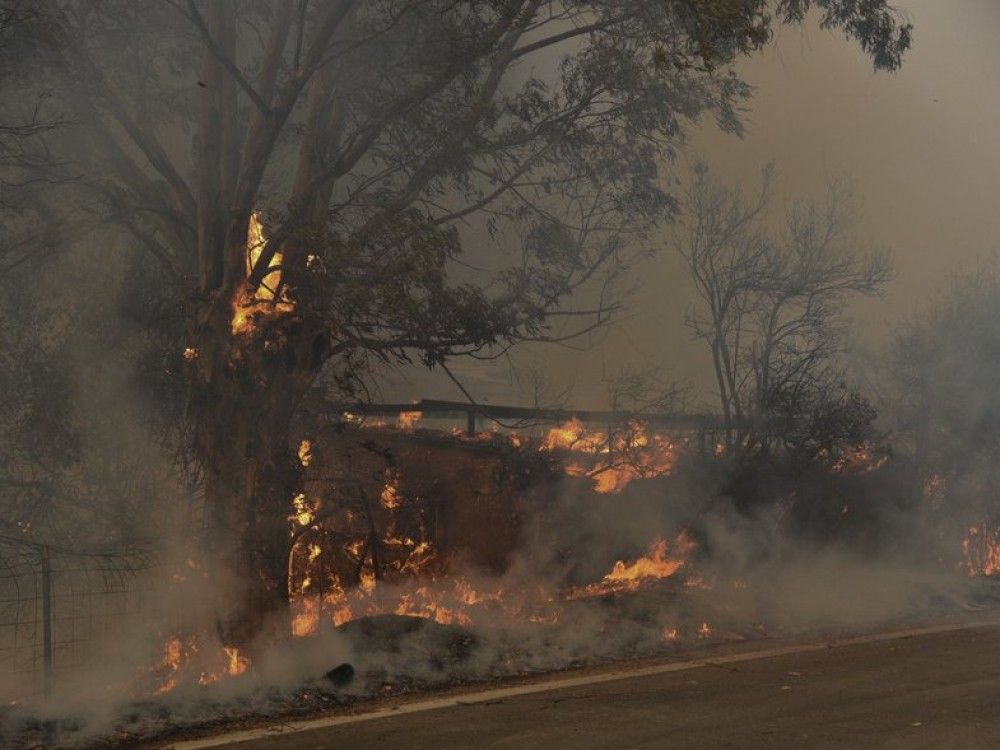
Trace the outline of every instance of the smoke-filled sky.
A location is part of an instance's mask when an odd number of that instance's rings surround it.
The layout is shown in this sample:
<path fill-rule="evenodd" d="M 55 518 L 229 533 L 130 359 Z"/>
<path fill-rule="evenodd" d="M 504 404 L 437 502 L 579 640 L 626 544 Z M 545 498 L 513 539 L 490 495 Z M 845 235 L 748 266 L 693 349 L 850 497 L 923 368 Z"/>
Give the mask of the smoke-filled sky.
<path fill-rule="evenodd" d="M 776 214 L 788 200 L 822 195 L 829 178 L 845 178 L 852 185 L 859 211 L 855 232 L 863 245 L 892 250 L 897 276 L 882 299 L 853 306 L 861 335 L 868 344 L 884 343 L 893 326 L 919 310 L 956 269 L 970 266 L 1000 249 L 1000 213 L 996 187 L 1000 164 L 996 122 L 1000 122 L 1000 48 L 994 42 L 1000 19 L 999 0 L 896 0 L 915 26 L 914 44 L 898 74 L 873 73 L 870 61 L 856 44 L 813 24 L 779 29 L 775 42 L 764 54 L 742 63 L 739 70 L 756 90 L 744 119 L 747 131 L 743 139 L 720 133 L 710 122 L 689 133 L 688 158 L 703 157 L 721 178 L 752 183 L 764 163 L 773 160 L 778 168 Z M 573 384 L 572 405 L 593 409 L 604 405 L 603 374 L 615 374 L 623 362 L 634 368 L 662 366 L 675 378 L 690 383 L 696 403 L 712 399 L 710 362 L 683 322 L 693 294 L 675 254 L 666 249 L 634 270 L 639 285 L 626 315 L 585 352 L 549 346 L 520 351 L 514 358 L 523 367 L 537 367 L 556 385 Z M 509 365 L 465 362 L 455 366 L 477 399 L 494 403 L 531 401 L 513 385 Z M 423 397 L 462 398 L 448 379 L 408 370 L 393 378 L 383 395 L 407 400 Z"/>

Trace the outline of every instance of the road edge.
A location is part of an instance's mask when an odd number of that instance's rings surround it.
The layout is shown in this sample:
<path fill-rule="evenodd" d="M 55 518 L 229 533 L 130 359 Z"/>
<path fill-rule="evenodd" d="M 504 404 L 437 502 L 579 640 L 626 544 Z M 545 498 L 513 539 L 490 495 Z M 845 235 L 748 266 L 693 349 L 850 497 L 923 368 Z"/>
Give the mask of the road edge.
<path fill-rule="evenodd" d="M 744 662 L 829 649 L 965 630 L 980 629 L 997 625 L 997 621 L 984 622 L 980 621 L 932 626 L 809 642 L 645 666 L 620 667 L 578 676 L 560 678 L 408 702 L 374 709 L 369 711 L 288 722 L 250 729 L 233 731 L 201 739 L 180 741 L 164 745 L 162 750 L 204 750 L 325 728 L 459 706 L 485 703 L 516 697 L 621 680 Z"/>

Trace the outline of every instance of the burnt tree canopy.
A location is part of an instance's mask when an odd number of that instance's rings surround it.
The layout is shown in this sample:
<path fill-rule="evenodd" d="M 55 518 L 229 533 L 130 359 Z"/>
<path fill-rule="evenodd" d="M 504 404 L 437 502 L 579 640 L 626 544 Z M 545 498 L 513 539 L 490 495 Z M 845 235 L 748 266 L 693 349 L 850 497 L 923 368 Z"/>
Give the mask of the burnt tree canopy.
<path fill-rule="evenodd" d="M 29 7 L 33 33 L 13 34 L 19 46 L 0 104 L 1 123 L 26 101 L 38 102 L 38 120 L 63 119 L 71 126 L 27 133 L 17 162 L 2 165 L 21 212 L 11 225 L 24 239 L 16 245 L 30 266 L 32 248 L 107 244 L 141 252 L 137 269 L 123 276 L 137 305 L 178 312 L 154 317 L 162 371 L 187 373 L 191 396 L 169 402 L 186 403 L 193 457 L 205 486 L 207 522 L 221 564 L 249 588 L 230 620 L 231 640 L 245 642 L 261 630 L 263 615 L 287 603 L 287 506 L 301 479 L 288 439 L 292 413 L 322 373 L 338 389 L 353 392 L 370 362 L 418 358 L 432 367 L 459 355 L 492 356 L 519 341 L 570 338 L 602 324 L 618 305 L 614 283 L 628 254 L 676 210 L 662 174 L 688 125 L 706 114 L 734 133 L 748 89 L 729 64 L 767 44 L 774 24 L 801 21 L 814 6 L 821 24 L 856 38 L 878 68 L 894 69 L 910 41 L 910 27 L 887 3 L 876 0 L 641 0 L 568 3 L 533 0 L 442 2 L 419 0 L 211 1 L 45 0 L 28 4 L 7 1 L 0 40 L 8 45 L 7 23 Z M 566 299 L 581 289 L 598 290 L 596 305 L 566 306 Z M 41 225 L 64 228 L 45 243 L 30 231 Z M 95 250 L 95 266 L 120 261 Z"/>

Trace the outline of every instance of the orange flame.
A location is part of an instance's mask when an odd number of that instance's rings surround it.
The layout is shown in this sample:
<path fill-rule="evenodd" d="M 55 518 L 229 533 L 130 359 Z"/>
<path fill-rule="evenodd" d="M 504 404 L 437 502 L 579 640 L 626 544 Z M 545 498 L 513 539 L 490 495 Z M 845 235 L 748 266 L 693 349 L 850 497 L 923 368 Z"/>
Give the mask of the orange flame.
<path fill-rule="evenodd" d="M 294 305 L 287 295 L 287 291 L 282 285 L 282 273 L 281 266 L 284 255 L 279 251 L 275 251 L 268 265 L 268 270 L 255 290 L 250 290 L 245 282 L 237 293 L 233 302 L 233 315 L 231 323 L 231 331 L 234 336 L 249 332 L 254 329 L 254 318 L 268 314 L 289 312 L 294 309 Z M 249 279 L 267 242 L 260 213 L 256 211 L 251 214 L 248 224 L 246 243 L 245 268 L 246 279 Z"/>
<path fill-rule="evenodd" d="M 401 476 L 399 472 L 388 469 L 386 471 L 387 481 L 382 490 L 380 497 L 380 501 L 383 507 L 388 510 L 396 509 L 401 505 L 402 501 L 399 490 L 401 480 Z"/>
<path fill-rule="evenodd" d="M 313 458 L 311 441 L 307 439 L 303 439 L 300 443 L 298 451 L 298 457 L 300 462 L 303 467 L 309 467 Z"/>
<path fill-rule="evenodd" d="M 300 610 L 294 614 L 292 622 L 292 632 L 295 637 L 302 637 L 312 635 L 317 631 L 320 618 L 320 599 L 317 597 L 309 597 L 297 600 L 294 604 Z"/>
<path fill-rule="evenodd" d="M 1000 573 L 1000 529 L 986 530 L 978 526 L 972 526 L 962 544 L 964 559 L 964 566 L 969 576 L 992 576 Z"/>
<path fill-rule="evenodd" d="M 228 662 L 226 671 L 229 676 L 236 676 L 245 673 L 249 665 L 249 659 L 239 653 L 238 649 L 234 647 L 223 647 L 224 652 L 228 658 Z"/>
<path fill-rule="evenodd" d="M 293 524 L 302 527 L 311 525 L 315 519 L 319 508 L 319 501 L 309 501 L 304 494 L 300 493 L 293 498 L 292 503 L 293 508 L 292 513 L 287 517 Z"/>
<path fill-rule="evenodd" d="M 862 474 L 869 473 L 878 469 L 885 465 L 889 459 L 888 455 L 875 453 L 875 447 L 868 440 L 842 453 L 831 465 L 831 469 L 836 473 L 845 473 Z"/>
<path fill-rule="evenodd" d="M 594 491 L 603 494 L 620 492 L 634 480 L 640 478 L 652 478 L 669 474 L 676 463 L 678 454 L 676 444 L 661 435 L 648 433 L 645 424 L 633 419 L 609 436 L 602 432 L 588 432 L 579 419 L 574 418 L 561 425 L 551 429 L 542 441 L 539 450 L 546 451 L 560 450 L 589 455 L 588 461 L 570 460 L 564 464 L 564 471 L 569 475 L 591 477 Z"/>
<path fill-rule="evenodd" d="M 687 554 L 694 545 L 684 536 L 682 542 L 681 557 L 667 557 L 668 542 L 662 539 L 652 545 L 649 555 L 641 557 L 627 565 L 622 561 L 617 561 L 610 573 L 605 576 L 604 581 L 627 583 L 630 588 L 634 588 L 633 584 L 648 578 L 658 579 L 671 576 L 679 570 L 686 562 Z"/>
<path fill-rule="evenodd" d="M 405 430 L 410 430 L 414 429 L 417 423 L 421 420 L 423 415 L 421 411 L 409 411 L 407 412 L 400 412 L 398 416 L 398 428 Z"/>
<path fill-rule="evenodd" d="M 251 662 L 234 647 L 221 646 L 220 650 L 199 648 L 200 639 L 196 636 L 190 637 L 186 642 L 177 636 L 169 638 L 165 643 L 163 656 L 153 671 L 160 674 L 166 673 L 161 684 L 155 691 L 156 696 L 171 692 L 186 678 L 193 678 L 193 674 L 198 674 L 197 683 L 204 686 L 216 683 L 226 677 L 234 677 L 246 672 Z M 197 667 L 212 667 L 198 673 Z"/>
<path fill-rule="evenodd" d="M 660 539 L 653 543 L 647 555 L 638 558 L 630 563 L 620 560 L 615 563 L 612 569 L 601 581 L 582 587 L 571 588 L 563 597 L 567 599 L 575 599 L 626 591 L 635 591 L 647 583 L 672 576 L 684 567 L 697 545 L 686 533 L 681 532 L 674 541 L 675 550 L 673 556 L 668 555 L 669 543 L 664 539 Z"/>
<path fill-rule="evenodd" d="M 595 453 L 606 447 L 607 438 L 603 433 L 597 432 L 588 433 L 582 422 L 578 418 L 574 417 L 558 427 L 551 428 L 542 442 L 540 449 L 545 451 L 560 450 L 568 450 Z"/>

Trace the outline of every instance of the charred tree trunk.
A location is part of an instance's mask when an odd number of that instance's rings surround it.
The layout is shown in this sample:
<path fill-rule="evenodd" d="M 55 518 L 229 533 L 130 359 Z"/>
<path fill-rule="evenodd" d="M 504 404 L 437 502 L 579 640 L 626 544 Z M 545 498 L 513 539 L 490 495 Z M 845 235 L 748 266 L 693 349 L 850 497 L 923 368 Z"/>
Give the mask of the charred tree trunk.
<path fill-rule="evenodd" d="M 250 326 L 234 333 L 232 305 L 220 302 L 207 308 L 197 338 L 192 406 L 196 453 L 205 474 L 205 545 L 219 591 L 231 592 L 227 601 L 220 601 L 216 624 L 224 644 L 250 650 L 263 639 L 285 638 L 289 633 L 288 562 L 291 542 L 288 521 L 293 499 L 301 490 L 301 470 L 289 431 L 295 408 L 322 366 L 327 351 L 326 336 L 309 327 L 293 312 L 277 312 L 263 304 L 252 314 Z"/>

